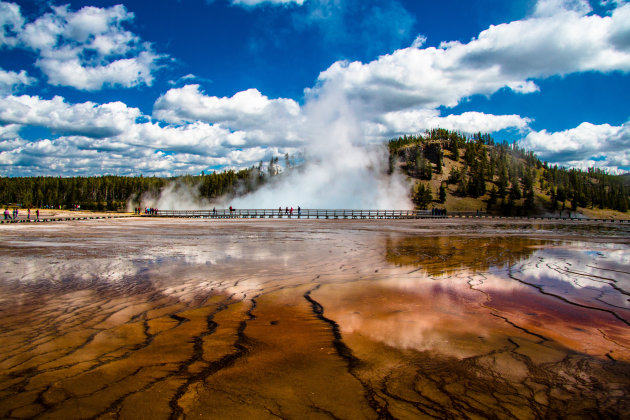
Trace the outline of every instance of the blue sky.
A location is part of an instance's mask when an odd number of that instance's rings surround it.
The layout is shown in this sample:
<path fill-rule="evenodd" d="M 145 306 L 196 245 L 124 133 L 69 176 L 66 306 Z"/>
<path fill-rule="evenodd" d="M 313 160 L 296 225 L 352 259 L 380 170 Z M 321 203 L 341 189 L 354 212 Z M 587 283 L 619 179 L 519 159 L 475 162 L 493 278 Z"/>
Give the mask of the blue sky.
<path fill-rule="evenodd" d="M 170 175 L 249 166 L 272 156 L 298 153 L 312 144 L 312 127 L 318 125 L 318 103 L 335 108 L 352 122 L 352 142 L 366 145 L 436 127 L 472 132 L 492 132 L 498 140 L 516 141 L 550 162 L 569 167 L 596 166 L 613 171 L 630 171 L 630 3 L 612 0 L 434 1 L 405 0 L 174 0 L 111 2 L 26 0 L 17 2 L 0 1 L 0 176 L 129 174 Z M 324 132 L 328 146 L 333 150 L 338 138 Z"/>

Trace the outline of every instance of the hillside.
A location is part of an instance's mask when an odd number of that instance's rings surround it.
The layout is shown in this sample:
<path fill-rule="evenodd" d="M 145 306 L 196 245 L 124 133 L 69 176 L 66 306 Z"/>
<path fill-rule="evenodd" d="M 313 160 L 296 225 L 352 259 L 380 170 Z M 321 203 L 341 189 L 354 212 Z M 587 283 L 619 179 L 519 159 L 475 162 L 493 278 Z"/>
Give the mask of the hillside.
<path fill-rule="evenodd" d="M 584 171 L 553 167 L 537 158 L 533 153 L 505 143 L 496 143 L 490 135 L 478 133 L 469 138 L 457 132 L 438 129 L 429 131 L 422 136 L 405 136 L 389 141 L 390 161 L 390 171 L 401 170 L 413 183 L 412 198 L 418 208 L 445 208 L 450 211 L 486 211 L 493 214 L 514 215 L 559 214 L 579 213 L 589 217 L 627 217 L 630 188 L 623 182 L 630 180 L 627 176 L 614 176 L 599 170 Z"/>

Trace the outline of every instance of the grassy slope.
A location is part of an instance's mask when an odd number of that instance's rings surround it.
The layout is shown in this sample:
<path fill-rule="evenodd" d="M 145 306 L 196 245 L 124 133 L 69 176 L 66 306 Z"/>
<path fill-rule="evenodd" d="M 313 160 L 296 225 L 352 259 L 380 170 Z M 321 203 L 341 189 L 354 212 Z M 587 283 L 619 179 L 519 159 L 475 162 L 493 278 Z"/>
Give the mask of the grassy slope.
<path fill-rule="evenodd" d="M 460 149 L 460 162 L 455 162 L 450 151 L 444 149 L 444 163 L 441 175 L 434 171 L 431 181 L 425 181 L 410 177 L 408 177 L 411 182 L 429 184 L 433 195 L 434 201 L 431 207 L 440 208 L 446 208 L 449 212 L 466 211 L 474 211 L 478 210 L 485 211 L 487 207 L 487 202 L 494 183 L 490 182 L 486 183 L 486 194 L 477 198 L 460 196 L 456 193 L 457 185 L 447 185 L 447 195 L 446 202 L 442 204 L 438 202 L 438 194 L 441 183 L 446 181 L 450 172 L 453 167 L 460 169 L 464 166 L 461 158 L 464 154 L 465 149 Z M 540 215 L 558 215 L 558 212 L 552 214 L 548 209 L 550 206 L 550 197 L 540 189 L 540 185 L 537 180 L 544 170 L 541 169 L 536 171 L 534 187 L 536 214 Z M 594 209 L 578 207 L 578 213 L 588 218 L 595 218 L 626 219 L 630 218 L 630 214 L 608 209 Z M 516 201 L 516 205 L 523 205 L 524 198 Z M 630 184 L 630 175 L 624 175 Z M 570 203 L 567 199 L 566 206 L 570 210 Z M 568 216 L 567 210 L 565 210 L 562 216 Z M 495 175 L 495 181 L 498 179 Z"/>

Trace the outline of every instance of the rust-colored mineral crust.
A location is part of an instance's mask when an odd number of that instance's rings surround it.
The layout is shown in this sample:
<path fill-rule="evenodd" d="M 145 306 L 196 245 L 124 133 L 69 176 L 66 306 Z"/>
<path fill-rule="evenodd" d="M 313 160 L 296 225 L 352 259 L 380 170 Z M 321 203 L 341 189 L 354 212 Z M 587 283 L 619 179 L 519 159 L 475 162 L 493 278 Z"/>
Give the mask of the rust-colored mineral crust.
<path fill-rule="evenodd" d="M 630 225 L 588 222 L 542 222 L 451 219 L 410 221 L 198 220 L 115 219 L 4 226 L 0 226 L 0 418 L 344 418 L 507 418 L 580 417 L 621 418 L 630 412 Z"/>

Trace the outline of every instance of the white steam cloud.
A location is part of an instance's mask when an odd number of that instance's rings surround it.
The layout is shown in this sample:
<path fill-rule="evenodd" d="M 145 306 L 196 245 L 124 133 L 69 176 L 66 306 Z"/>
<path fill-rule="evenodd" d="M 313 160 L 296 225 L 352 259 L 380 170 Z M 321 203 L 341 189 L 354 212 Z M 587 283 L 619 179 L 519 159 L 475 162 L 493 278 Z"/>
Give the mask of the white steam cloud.
<path fill-rule="evenodd" d="M 158 198 L 143 197 L 141 205 L 164 210 L 185 210 L 233 207 L 244 209 L 289 207 L 343 209 L 413 209 L 409 194 L 410 186 L 401 173 L 388 174 L 388 153 L 384 143 L 369 144 L 363 132 L 353 104 L 341 89 L 337 89 L 333 83 L 327 83 L 318 89 L 303 107 L 303 125 L 300 130 L 305 144 L 305 163 L 274 178 L 258 190 L 240 197 L 223 197 L 212 202 L 205 200 L 182 185 L 172 185 L 165 189 Z"/>
<path fill-rule="evenodd" d="M 142 212 L 146 208 L 169 210 L 191 210 L 208 209 L 212 207 L 210 201 L 204 198 L 199 196 L 198 191 L 195 187 L 191 187 L 186 184 L 176 182 L 172 182 L 165 187 L 157 197 L 150 193 L 143 194 L 138 203 L 132 200 L 128 201 L 127 210 L 131 212 L 134 207 L 141 207 Z"/>
<path fill-rule="evenodd" d="M 409 198 L 409 186 L 401 175 L 395 174 L 388 176 L 387 171 L 388 160 L 386 147 L 382 144 L 372 145 L 367 144 L 358 119 L 350 102 L 340 89 L 331 84 L 327 84 L 304 106 L 305 120 L 304 134 L 306 142 L 304 167 L 285 176 L 276 183 L 269 184 L 251 194 L 233 200 L 234 206 L 240 208 L 271 208 L 290 206 L 308 208 L 385 209 L 409 209 L 413 207 Z"/>

